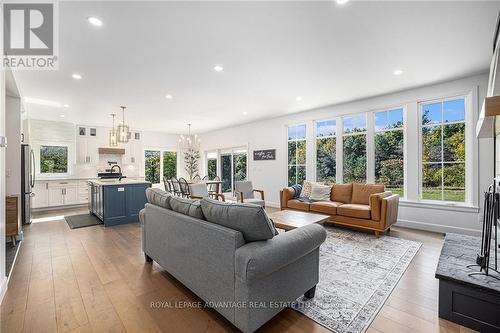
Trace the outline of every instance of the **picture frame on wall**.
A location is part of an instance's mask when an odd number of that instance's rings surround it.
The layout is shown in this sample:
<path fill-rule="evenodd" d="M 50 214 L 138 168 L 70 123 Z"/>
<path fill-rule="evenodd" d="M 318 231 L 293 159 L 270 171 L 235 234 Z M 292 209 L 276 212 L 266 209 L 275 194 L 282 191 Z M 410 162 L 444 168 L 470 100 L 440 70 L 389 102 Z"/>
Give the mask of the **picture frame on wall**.
<path fill-rule="evenodd" d="M 276 149 L 268 149 L 264 150 L 254 150 L 253 153 L 253 159 L 256 161 L 272 160 L 276 160 Z"/>
<path fill-rule="evenodd" d="M 86 134 L 87 130 L 86 127 L 79 127 L 78 132 L 80 137 L 81 136 L 86 136 L 87 132 Z"/>
<path fill-rule="evenodd" d="M 96 136 L 96 128 L 90 128 L 90 136 Z"/>

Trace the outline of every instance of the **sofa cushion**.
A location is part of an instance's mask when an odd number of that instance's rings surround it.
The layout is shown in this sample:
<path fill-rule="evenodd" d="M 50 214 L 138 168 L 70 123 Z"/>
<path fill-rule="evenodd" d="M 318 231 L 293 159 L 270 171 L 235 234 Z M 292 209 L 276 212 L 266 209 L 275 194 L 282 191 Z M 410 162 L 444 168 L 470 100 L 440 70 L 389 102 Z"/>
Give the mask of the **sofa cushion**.
<path fill-rule="evenodd" d="M 157 188 L 147 188 L 146 191 L 146 196 L 149 203 L 168 209 L 172 209 L 169 202 L 172 196 L 171 194 L 161 189 Z"/>
<path fill-rule="evenodd" d="M 371 217 L 370 207 L 369 205 L 357 204 L 343 204 L 337 208 L 337 215 L 365 219 L 370 219 Z"/>
<path fill-rule="evenodd" d="M 311 212 L 316 212 L 331 215 L 336 215 L 337 213 L 337 207 L 338 207 L 344 203 L 339 202 L 327 201 L 321 201 L 319 202 L 315 202 L 311 203 L 309 208 Z"/>
<path fill-rule="evenodd" d="M 362 184 L 354 183 L 352 190 L 352 198 L 351 203 L 356 204 L 360 204 L 369 205 L 369 199 L 371 194 L 379 193 L 384 192 L 385 185 L 373 184 Z"/>
<path fill-rule="evenodd" d="M 309 198 L 311 196 L 312 190 L 312 186 L 315 185 L 323 185 L 323 183 L 319 182 L 313 182 L 305 180 L 303 184 L 300 196 Z"/>
<path fill-rule="evenodd" d="M 310 203 L 306 202 L 302 202 L 297 199 L 292 199 L 287 202 L 287 207 L 290 208 L 303 211 L 309 211 L 309 209 Z"/>
<path fill-rule="evenodd" d="M 200 200 L 190 199 L 171 196 L 169 203 L 173 211 L 199 219 L 205 219 L 203 212 L 201 208 Z"/>
<path fill-rule="evenodd" d="M 330 201 L 331 187 L 331 186 L 320 185 L 318 184 L 313 184 L 312 187 L 311 196 L 310 194 L 310 199 L 316 201 Z"/>
<path fill-rule="evenodd" d="M 207 221 L 227 227 L 241 232 L 247 242 L 265 240 L 273 238 L 276 233 L 273 223 L 268 217 L 263 207 L 254 204 L 236 203 L 227 203 L 205 198 L 200 201 L 203 213 Z"/>
<path fill-rule="evenodd" d="M 352 192 L 353 186 L 352 184 L 336 184 L 332 186 L 331 195 L 331 199 L 329 200 L 333 201 L 345 203 L 350 203 L 351 201 Z"/>

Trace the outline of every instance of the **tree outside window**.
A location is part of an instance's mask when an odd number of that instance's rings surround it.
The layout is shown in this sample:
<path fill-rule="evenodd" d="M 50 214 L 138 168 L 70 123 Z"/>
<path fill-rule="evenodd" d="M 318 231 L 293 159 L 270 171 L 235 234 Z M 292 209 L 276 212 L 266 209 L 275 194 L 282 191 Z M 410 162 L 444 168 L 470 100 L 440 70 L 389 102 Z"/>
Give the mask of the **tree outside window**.
<path fill-rule="evenodd" d="M 177 153 L 173 151 L 164 151 L 163 154 L 163 176 L 167 178 L 167 179 L 171 179 L 172 177 L 176 177 L 177 173 Z"/>
<path fill-rule="evenodd" d="M 422 129 L 422 199 L 433 200 L 439 200 L 461 202 L 465 202 L 465 97 L 422 104 L 421 105 Z"/>
<path fill-rule="evenodd" d="M 404 153 L 403 148 L 404 144 L 403 115 L 403 109 L 399 108 L 393 110 L 383 111 L 374 113 L 375 131 L 375 182 L 381 184 L 385 184 L 386 189 L 403 197 L 404 195 Z"/>
<path fill-rule="evenodd" d="M 160 151 L 146 150 L 145 153 L 145 180 L 150 182 L 154 184 L 160 184 L 160 160 L 161 156 Z"/>
<path fill-rule="evenodd" d="M 208 176 L 210 180 L 214 179 L 217 175 L 217 159 L 215 158 L 211 158 L 207 160 L 207 166 Z"/>
<path fill-rule="evenodd" d="M 320 121 L 316 122 L 316 179 L 318 182 L 335 183 L 336 179 L 336 120 L 327 120 L 325 121 Z"/>
<path fill-rule="evenodd" d="M 366 165 L 367 161 L 366 156 L 366 114 L 361 114 L 359 115 L 349 116 L 343 117 L 343 183 L 352 183 L 354 182 L 361 183 L 366 183 Z"/>
<path fill-rule="evenodd" d="M 40 148 L 40 172 L 48 174 L 53 173 L 68 173 L 68 146 L 51 146 L 41 145 Z"/>
<path fill-rule="evenodd" d="M 291 186 L 295 184 L 302 184 L 306 177 L 306 125 L 289 126 L 288 129 L 288 185 Z"/>

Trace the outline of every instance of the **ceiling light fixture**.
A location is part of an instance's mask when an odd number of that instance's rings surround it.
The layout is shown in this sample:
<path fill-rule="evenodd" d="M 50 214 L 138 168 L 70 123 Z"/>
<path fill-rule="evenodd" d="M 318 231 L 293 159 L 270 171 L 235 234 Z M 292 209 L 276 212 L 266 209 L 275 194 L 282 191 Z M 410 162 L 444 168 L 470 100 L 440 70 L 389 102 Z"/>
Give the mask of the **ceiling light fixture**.
<path fill-rule="evenodd" d="M 296 99 L 296 101 L 300 101 L 298 102 L 302 101 L 302 97 L 301 96 L 297 96 Z"/>
<path fill-rule="evenodd" d="M 188 123 L 188 136 L 180 135 L 179 140 L 179 144 L 182 149 L 186 151 L 195 151 L 199 150 L 200 146 L 200 141 L 201 141 L 195 133 L 195 136 L 191 135 L 191 123 Z"/>
<path fill-rule="evenodd" d="M 244 111 L 243 114 L 244 116 L 248 115 L 248 112 Z"/>
<path fill-rule="evenodd" d="M 336 0 L 336 3 L 340 5 L 347 3 L 349 0 Z"/>
<path fill-rule="evenodd" d="M 214 68 L 215 71 L 217 72 L 221 72 L 225 69 L 220 65 L 215 65 Z"/>
<path fill-rule="evenodd" d="M 72 73 L 72 78 L 76 80 L 78 80 L 82 79 L 82 76 L 80 74 L 76 73 L 74 73 L 73 75 Z"/>
<path fill-rule="evenodd" d="M 68 108 L 71 106 L 67 104 L 64 104 L 63 106 L 64 108 Z"/>
<path fill-rule="evenodd" d="M 118 142 L 123 143 L 128 143 L 130 135 L 130 128 L 129 126 L 125 124 L 125 120 L 124 115 L 126 107 L 124 106 L 119 106 L 122 110 L 122 123 L 118 125 L 117 129 L 118 133 Z"/>
<path fill-rule="evenodd" d="M 393 74 L 397 76 L 401 75 L 403 74 L 403 70 L 402 69 L 398 69 L 394 71 Z"/>
<path fill-rule="evenodd" d="M 113 120 L 112 121 L 112 128 L 109 132 L 109 144 L 111 147 L 119 145 L 118 144 L 118 134 L 116 129 L 115 128 L 115 118 L 116 114 L 112 113 L 111 115 Z"/>
<path fill-rule="evenodd" d="M 66 116 L 63 114 L 61 114 L 60 117 L 63 118 Z"/>
<path fill-rule="evenodd" d="M 95 26 L 98 26 L 99 27 L 103 25 L 103 24 L 102 20 L 96 17 L 90 16 L 92 17 L 88 17 L 87 19 L 89 23 Z"/>
<path fill-rule="evenodd" d="M 164 97 L 167 99 L 171 99 L 174 97 L 172 95 L 168 94 Z"/>

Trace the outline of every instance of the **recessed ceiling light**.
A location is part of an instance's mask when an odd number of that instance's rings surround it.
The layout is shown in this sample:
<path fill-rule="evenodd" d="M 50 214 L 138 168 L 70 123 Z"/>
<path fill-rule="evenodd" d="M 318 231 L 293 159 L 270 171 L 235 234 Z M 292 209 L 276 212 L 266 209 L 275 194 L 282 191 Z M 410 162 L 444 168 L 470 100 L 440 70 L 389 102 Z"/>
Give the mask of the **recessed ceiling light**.
<path fill-rule="evenodd" d="M 64 104 L 63 106 L 64 108 L 68 108 L 71 107 L 67 104 Z"/>
<path fill-rule="evenodd" d="M 216 72 L 220 72 L 223 71 L 224 68 L 220 65 L 216 65 L 215 67 L 214 65 L 214 69 Z"/>
<path fill-rule="evenodd" d="M 302 101 L 302 97 L 301 96 L 297 96 L 296 99 L 296 101 Z"/>
<path fill-rule="evenodd" d="M 73 75 L 72 73 L 72 78 L 78 80 L 82 79 L 82 76 L 80 74 L 76 73 L 74 73 Z"/>
<path fill-rule="evenodd" d="M 346 3 L 350 0 L 336 0 L 336 3 L 341 5 Z"/>
<path fill-rule="evenodd" d="M 25 103 L 39 105 L 44 106 L 55 107 L 59 108 L 63 105 L 60 102 L 48 100 L 40 99 L 39 98 L 25 97 L 24 100 Z"/>
<path fill-rule="evenodd" d="M 60 114 L 60 117 L 63 118 L 66 116 L 64 114 Z"/>
<path fill-rule="evenodd" d="M 99 27 L 103 25 L 103 24 L 102 20 L 96 17 L 90 16 L 92 17 L 88 17 L 87 19 L 89 23 L 95 26 L 98 26 Z"/>
<path fill-rule="evenodd" d="M 248 115 L 248 112 L 244 111 L 242 114 L 245 116 Z"/>
<path fill-rule="evenodd" d="M 172 95 L 168 94 L 164 97 L 167 99 L 171 99 L 174 97 Z"/>
<path fill-rule="evenodd" d="M 397 76 L 401 75 L 403 74 L 403 70 L 402 69 L 398 69 L 394 71 L 393 74 Z"/>

